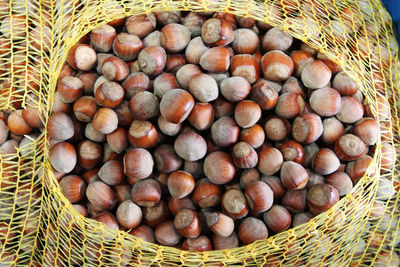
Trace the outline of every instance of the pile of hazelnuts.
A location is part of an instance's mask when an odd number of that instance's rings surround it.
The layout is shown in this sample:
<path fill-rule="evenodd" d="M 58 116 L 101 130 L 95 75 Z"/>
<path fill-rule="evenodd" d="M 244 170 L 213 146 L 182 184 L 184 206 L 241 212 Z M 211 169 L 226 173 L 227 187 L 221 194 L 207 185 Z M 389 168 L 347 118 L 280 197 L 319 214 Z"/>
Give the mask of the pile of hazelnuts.
<path fill-rule="evenodd" d="M 47 122 L 47 135 L 51 146 L 49 159 L 62 192 L 80 214 L 153 243 L 198 251 L 227 249 L 245 245 L 307 222 L 313 217 L 329 209 L 351 190 L 371 163 L 375 144 L 379 137 L 379 126 L 355 81 L 342 71 L 341 67 L 311 47 L 292 38 L 288 33 L 253 19 L 216 12 L 159 12 L 129 17 L 96 27 L 71 48 L 60 75 L 54 96 L 53 111 Z M 40 122 L 37 109 L 29 107 L 9 113 L 8 124 L 0 122 L 7 130 L 3 143 L 8 137 L 8 129 L 16 135 L 29 134 Z"/>

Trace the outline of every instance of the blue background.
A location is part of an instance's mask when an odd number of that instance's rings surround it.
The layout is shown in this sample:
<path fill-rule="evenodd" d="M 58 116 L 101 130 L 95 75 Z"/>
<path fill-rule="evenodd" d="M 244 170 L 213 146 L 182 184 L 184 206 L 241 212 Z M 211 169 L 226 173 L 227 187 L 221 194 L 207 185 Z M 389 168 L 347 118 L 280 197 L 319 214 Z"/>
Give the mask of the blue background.
<path fill-rule="evenodd" d="M 386 7 L 386 8 L 391 15 L 394 23 L 396 23 L 397 27 L 397 34 L 399 34 L 400 32 L 400 27 L 399 29 L 400 23 L 400 0 L 384 0 L 381 2 L 383 2 Z"/>

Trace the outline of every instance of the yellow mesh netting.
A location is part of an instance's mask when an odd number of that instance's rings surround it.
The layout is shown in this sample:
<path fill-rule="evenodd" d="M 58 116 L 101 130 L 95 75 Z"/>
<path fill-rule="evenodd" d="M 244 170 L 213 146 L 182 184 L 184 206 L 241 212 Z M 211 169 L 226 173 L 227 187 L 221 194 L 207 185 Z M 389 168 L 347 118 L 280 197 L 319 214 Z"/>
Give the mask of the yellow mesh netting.
<path fill-rule="evenodd" d="M 139 264 L 157 266 L 223 266 L 227 265 L 288 266 L 294 264 L 315 266 L 338 265 L 370 265 L 375 266 L 389 259 L 400 240 L 399 218 L 400 210 L 400 187 L 398 161 L 395 152 L 399 150 L 399 66 L 397 44 L 393 36 L 390 17 L 378 0 L 278 0 L 272 1 L 230 0 L 226 1 L 210 0 L 157 1 L 121 0 L 14 0 L 0 2 L 1 33 L 5 36 L 0 38 L 0 110 L 7 110 L 32 105 L 38 105 L 45 123 L 50 113 L 58 76 L 71 46 L 87 33 L 100 24 L 131 15 L 167 10 L 196 11 L 220 11 L 257 19 L 289 32 L 294 37 L 317 49 L 339 64 L 359 83 L 374 115 L 380 123 L 382 135 L 378 143 L 373 163 L 365 175 L 349 194 L 327 212 L 319 215 L 306 224 L 243 247 L 223 251 L 191 252 L 144 242 L 124 232 L 117 231 L 92 220 L 80 216 L 62 194 L 48 162 L 49 145 L 46 141 L 46 131 L 12 155 L 0 155 L 0 245 L 0 262 L 21 266 L 89 265 L 122 266 Z M 385 204 L 385 214 L 377 220 L 372 214 L 376 200 Z M 392 183 L 397 188 L 393 193 Z"/>

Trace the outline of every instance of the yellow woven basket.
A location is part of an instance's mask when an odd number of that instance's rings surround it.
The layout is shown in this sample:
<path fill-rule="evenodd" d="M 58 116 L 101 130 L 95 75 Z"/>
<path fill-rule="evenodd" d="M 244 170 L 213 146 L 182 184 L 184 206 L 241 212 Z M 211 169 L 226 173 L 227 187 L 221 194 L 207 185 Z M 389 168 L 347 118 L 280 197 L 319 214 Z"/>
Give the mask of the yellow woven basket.
<path fill-rule="evenodd" d="M 0 31 L 4 34 L 0 39 L 0 110 L 8 110 L 20 106 L 35 105 L 39 107 L 45 124 L 51 111 L 57 80 L 68 51 L 81 37 L 97 26 L 121 17 L 158 11 L 220 11 L 253 18 L 287 31 L 296 38 L 317 49 L 336 62 L 359 83 L 372 112 L 379 122 L 382 134 L 369 170 L 349 194 L 327 212 L 319 215 L 308 223 L 246 246 L 229 250 L 204 252 L 190 252 L 145 242 L 121 231 L 117 231 L 95 221 L 80 216 L 62 194 L 48 162 L 49 145 L 46 141 L 46 130 L 12 155 L 0 155 L 0 263 L 12 266 L 83 266 L 133 266 L 137 265 L 154 266 L 228 266 L 232 265 L 273 266 L 329 266 L 367 265 L 378 266 L 388 260 L 396 260 L 392 256 L 400 239 L 399 219 L 400 209 L 400 180 L 396 152 L 399 148 L 399 105 L 400 73 L 397 44 L 393 36 L 390 17 L 379 1 L 371 0 L 268 0 L 264 2 L 252 0 L 181 0 L 177 1 L 125 0 L 22 0 L 6 1 L 2 0 L 0 4 Z M 372 216 L 375 201 L 385 201 L 385 215 L 378 220 Z M 32 80 L 28 70 L 39 71 L 40 80 Z"/>

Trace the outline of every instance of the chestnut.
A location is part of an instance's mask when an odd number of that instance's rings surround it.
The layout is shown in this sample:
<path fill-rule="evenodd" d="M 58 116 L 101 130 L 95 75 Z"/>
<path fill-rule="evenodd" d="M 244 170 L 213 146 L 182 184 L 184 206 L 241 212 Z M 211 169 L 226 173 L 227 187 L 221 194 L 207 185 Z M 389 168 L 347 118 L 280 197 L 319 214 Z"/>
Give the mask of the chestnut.
<path fill-rule="evenodd" d="M 68 53 L 67 60 L 66 59 L 67 62 L 72 68 L 84 71 L 88 71 L 93 68 L 97 60 L 97 57 L 94 49 L 90 46 L 86 44 L 78 43 L 71 48 Z"/>
<path fill-rule="evenodd" d="M 273 205 L 270 210 L 269 210 L 263 214 L 263 219 L 269 229 L 270 229 L 274 232 L 278 233 L 286 230 L 290 227 L 292 220 L 291 214 L 289 212 L 284 206 L 278 205 Z"/>
<path fill-rule="evenodd" d="M 177 53 L 183 50 L 188 44 L 190 40 L 191 36 L 191 32 L 184 26 L 180 24 L 175 23 L 171 23 L 171 24 L 166 25 L 161 29 L 160 38 L 160 43 L 166 50 L 167 51 L 171 53 Z"/>
<path fill-rule="evenodd" d="M 238 54 L 251 54 L 255 53 L 259 46 L 259 39 L 257 35 L 253 30 L 245 28 L 241 28 L 234 31 L 234 37 L 233 41 L 231 45 L 234 51 Z"/>
<path fill-rule="evenodd" d="M 323 142 L 327 144 L 334 144 L 344 133 L 344 127 L 342 123 L 337 119 L 335 117 L 331 117 L 329 118 L 325 118 L 322 123 L 323 125 L 323 130 L 322 135 L 321 137 Z"/>
<path fill-rule="evenodd" d="M 174 171 L 169 175 L 167 183 L 169 192 L 173 198 L 182 198 L 188 196 L 193 190 L 195 186 L 195 181 L 190 173 L 183 171 Z"/>
<path fill-rule="evenodd" d="M 318 89 L 313 92 L 310 97 L 309 102 L 311 107 L 318 115 L 323 116 L 333 116 L 337 114 L 340 110 L 341 105 L 341 101 L 340 94 L 335 90 L 331 88 L 327 87 L 326 88 Z"/>
<path fill-rule="evenodd" d="M 101 162 L 102 156 L 102 149 L 101 145 L 92 141 L 88 140 L 83 140 L 85 141 L 80 142 L 78 146 L 78 162 L 81 167 L 85 169 L 91 169 L 93 168 Z"/>
<path fill-rule="evenodd" d="M 201 225 L 196 211 L 191 209 L 181 209 L 176 215 L 174 219 L 174 225 L 175 227 L 177 232 L 182 236 L 189 238 L 196 238 L 200 235 L 201 231 Z"/>
<path fill-rule="evenodd" d="M 280 177 L 283 185 L 286 189 L 291 190 L 296 190 L 305 188 L 309 178 L 307 173 L 303 166 L 299 164 L 292 161 L 284 161 L 281 167 Z"/>
<path fill-rule="evenodd" d="M 86 190 L 86 196 L 90 203 L 91 203 L 97 207 L 102 210 L 110 210 L 115 207 L 116 203 L 115 195 L 110 186 L 101 181 L 94 181 L 90 183 L 89 183 Z"/>
<path fill-rule="evenodd" d="M 264 222 L 259 219 L 252 217 L 248 217 L 242 221 L 238 229 L 238 236 L 241 242 L 247 245 L 248 244 L 255 242 L 255 241 L 268 238 L 268 230 Z"/>
<path fill-rule="evenodd" d="M 129 16 L 126 20 L 125 25 L 128 32 L 128 33 L 136 35 L 140 38 L 142 38 L 146 36 L 153 31 L 156 26 L 156 18 L 154 14 L 152 13 L 146 13 L 148 14 Z"/>
<path fill-rule="evenodd" d="M 353 130 L 354 134 L 360 138 L 366 145 L 375 145 L 379 137 L 380 128 L 378 123 L 377 123 L 375 119 L 371 118 L 362 118 L 355 124 Z"/>
<path fill-rule="evenodd" d="M 328 176 L 326 179 L 326 183 L 331 185 L 335 187 L 338 191 L 340 197 L 347 195 L 352 189 L 353 187 L 353 183 L 349 176 L 349 175 L 342 171 L 336 171 Z"/>
<path fill-rule="evenodd" d="M 143 92 L 139 92 L 132 97 L 129 102 L 129 108 L 132 113 L 133 118 L 140 120 L 147 120 L 156 116 L 159 112 L 159 102 L 157 97 L 153 94 L 147 91 L 141 91 Z"/>
<path fill-rule="evenodd" d="M 260 66 L 259 62 L 255 56 L 248 54 L 236 54 L 238 55 L 234 55 L 231 59 L 230 67 L 230 71 L 233 77 L 235 76 L 239 76 L 245 78 L 248 82 L 252 84 L 256 82 L 258 80 L 260 73 Z M 246 45 L 248 45 L 247 42 Z"/>
<path fill-rule="evenodd" d="M 127 177 L 134 179 L 142 179 L 148 177 L 152 173 L 154 164 L 153 159 L 150 153 L 146 150 L 142 148 L 134 148 L 127 151 L 125 155 L 123 160 L 124 166 L 124 172 Z"/>
<path fill-rule="evenodd" d="M 334 150 L 337 156 L 340 160 L 347 161 L 357 160 L 367 153 L 368 149 L 367 145 L 358 137 L 352 134 L 346 134 L 342 136 L 341 136 L 339 140 L 335 143 L 334 148 Z"/>
<path fill-rule="evenodd" d="M 157 225 L 166 219 L 169 215 L 168 208 L 165 202 L 161 200 L 158 203 L 151 207 L 144 207 L 143 210 L 143 214 L 144 222 L 148 225 L 153 227 Z"/>
<path fill-rule="evenodd" d="M 187 84 L 188 86 L 189 91 L 194 97 L 197 100 L 201 102 L 210 102 L 214 100 L 218 97 L 219 92 L 217 83 L 216 82 L 210 75 L 202 73 L 200 73 L 191 77 Z"/>
<path fill-rule="evenodd" d="M 98 176 L 101 180 L 109 185 L 117 185 L 122 183 L 124 176 L 123 169 L 123 165 L 120 161 L 116 160 L 110 160 L 105 163 L 100 169 L 98 173 Z"/>
<path fill-rule="evenodd" d="M 149 46 L 141 50 L 138 56 L 138 63 L 140 68 L 145 74 L 154 76 L 160 74 L 163 70 L 165 66 L 166 62 L 166 53 L 164 49 L 160 46 Z"/>
<path fill-rule="evenodd" d="M 291 212 L 293 213 L 297 213 L 301 212 L 305 210 L 307 206 L 307 191 L 306 189 L 303 189 L 299 190 L 287 190 L 282 199 L 282 205 L 286 208 Z"/>
<path fill-rule="evenodd" d="M 220 85 L 220 89 L 221 93 L 225 98 L 231 102 L 237 102 L 245 99 L 249 94 L 251 90 L 251 86 L 249 82 L 244 78 L 239 76 L 234 76 L 225 79 L 221 81 Z"/>
<path fill-rule="evenodd" d="M 264 126 L 265 134 L 267 138 L 268 139 L 276 142 L 278 141 L 282 141 L 286 138 L 287 138 L 290 132 L 290 125 L 288 121 L 286 119 L 279 116 L 270 116 L 266 118 Z"/>
<path fill-rule="evenodd" d="M 208 71 L 215 72 L 226 72 L 229 68 L 230 62 L 230 58 L 228 49 L 224 47 L 215 47 L 208 49 L 200 58 L 200 59 L 199 63 L 202 68 Z"/>
<path fill-rule="evenodd" d="M 303 83 L 307 88 L 314 89 L 322 88 L 328 85 L 329 82 L 332 76 L 332 71 L 320 60 L 314 60 L 305 65 L 301 74 L 301 79 Z"/>
<path fill-rule="evenodd" d="M 307 193 L 307 202 L 309 206 L 311 214 L 317 215 L 327 210 L 333 206 L 339 199 L 339 194 L 338 190 L 334 187 L 328 184 L 317 184 L 310 188 Z"/>
<path fill-rule="evenodd" d="M 232 153 L 233 163 L 234 163 L 236 167 L 246 169 L 250 168 L 254 168 L 257 165 L 258 161 L 258 156 L 256 152 L 253 147 L 252 147 L 248 144 L 244 142 L 239 142 L 234 145 L 232 149 Z"/>
<path fill-rule="evenodd" d="M 188 120 L 190 124 L 198 130 L 201 131 L 205 130 L 211 127 L 212 124 L 214 120 L 214 110 L 211 104 L 209 103 L 195 103 L 191 112 L 188 117 Z M 161 126 L 159 126 L 160 128 L 161 130 Z"/>
<path fill-rule="evenodd" d="M 226 237 L 230 236 L 234 230 L 234 224 L 233 219 L 226 215 L 220 212 L 211 212 L 206 214 L 206 221 L 207 225 L 213 233 L 214 233 L 221 236 Z"/>
<path fill-rule="evenodd" d="M 241 129 L 240 134 L 240 140 L 249 144 L 250 145 L 255 149 L 260 147 L 264 142 L 265 138 L 265 134 L 263 129 L 260 125 L 256 124 L 254 124 L 254 125 L 248 128 Z"/>
<path fill-rule="evenodd" d="M 140 206 L 147 207 L 151 207 L 158 203 L 160 201 L 161 197 L 161 188 L 159 184 L 156 180 L 152 179 L 142 179 L 138 181 L 137 181 L 132 188 L 131 195 L 133 201 Z"/>
<path fill-rule="evenodd" d="M 248 212 L 248 207 L 247 202 L 245 196 L 240 189 L 231 189 L 226 191 L 222 197 L 221 201 L 221 205 L 224 212 L 232 218 L 235 219 L 240 219 L 246 216 Z"/>
<path fill-rule="evenodd" d="M 115 38 L 112 45 L 113 51 L 116 55 L 122 59 L 122 60 L 127 61 L 135 60 L 137 57 L 140 51 L 143 47 L 143 44 L 139 37 L 135 35 L 126 33 L 119 33 Z"/>
<path fill-rule="evenodd" d="M 76 100 L 73 106 L 73 111 L 75 116 L 79 121 L 84 122 L 90 122 L 93 118 L 98 108 L 96 102 L 94 98 L 89 96 L 83 96 Z"/>
<path fill-rule="evenodd" d="M 162 116 L 168 121 L 175 124 L 183 122 L 189 115 L 194 105 L 194 100 L 191 94 L 184 90 L 180 89 L 174 89 L 176 90 L 171 90 L 166 93 L 163 97 L 160 103 L 160 111 Z"/>
<path fill-rule="evenodd" d="M 258 159 L 259 157 L 258 166 L 258 170 L 265 175 L 272 175 L 279 171 L 283 162 L 283 158 L 282 154 L 278 149 L 271 147 L 266 147 L 259 152 Z"/>
<path fill-rule="evenodd" d="M 113 108 L 116 107 L 121 104 L 124 99 L 125 95 L 125 92 L 122 86 L 115 82 L 111 81 L 106 81 L 97 87 L 95 94 L 95 99 L 98 105 L 109 108 Z M 74 106 L 75 108 L 75 103 Z"/>
<path fill-rule="evenodd" d="M 75 203 L 81 201 L 85 195 L 86 188 L 86 184 L 84 180 L 80 177 L 76 175 L 67 175 L 69 176 L 64 176 L 59 182 L 62 194 L 72 203 Z"/>
<path fill-rule="evenodd" d="M 234 39 L 234 35 L 232 27 L 228 22 L 223 19 L 217 18 L 210 18 L 203 23 L 201 30 L 201 36 L 204 42 L 212 46 L 224 46 L 230 44 Z"/>
<path fill-rule="evenodd" d="M 257 215 L 262 212 L 264 212 L 271 208 L 274 199 L 273 192 L 269 186 L 265 183 L 261 181 L 255 181 L 248 186 L 245 191 L 245 195 L 248 203 L 253 215 Z"/>
<path fill-rule="evenodd" d="M 325 148 L 321 148 L 315 155 L 313 160 L 312 163 L 312 169 L 317 173 L 323 175 L 328 175 L 334 172 L 339 169 L 340 162 L 338 158 L 332 150 Z"/>
<path fill-rule="evenodd" d="M 203 167 L 204 169 L 204 173 L 208 179 L 212 182 L 216 184 L 226 184 L 234 178 L 235 174 L 235 168 L 233 164 L 231 156 L 225 152 L 220 151 L 216 151 L 209 154 L 205 159 Z"/>
<path fill-rule="evenodd" d="M 156 239 L 160 244 L 168 246 L 173 246 L 178 244 L 181 238 L 181 237 L 177 232 L 175 229 L 173 221 L 165 221 L 156 226 L 155 235 Z"/>
<path fill-rule="evenodd" d="M 128 229 L 136 228 L 140 223 L 142 219 L 142 212 L 139 206 L 135 204 L 132 200 L 128 199 L 130 200 L 126 200 L 119 205 L 116 212 L 116 217 L 119 224 L 121 226 Z"/>
<path fill-rule="evenodd" d="M 287 80 L 292 74 L 294 69 L 294 65 L 292 59 L 281 51 L 277 50 L 267 52 L 262 58 L 261 63 L 261 68 L 265 78 L 274 81 L 280 81 Z"/>
<path fill-rule="evenodd" d="M 226 116 L 220 118 L 212 124 L 211 129 L 211 134 L 212 138 L 216 145 L 223 147 L 226 147 L 232 145 L 237 142 L 239 135 L 239 128 L 235 121 L 230 117 Z"/>
<path fill-rule="evenodd" d="M 194 203 L 201 208 L 205 208 L 212 207 L 218 205 L 221 199 L 221 189 L 219 185 L 212 183 L 209 179 L 205 178 L 204 178 L 197 181 L 192 197 Z"/>
<path fill-rule="evenodd" d="M 362 105 L 356 98 L 349 96 L 345 96 L 341 98 L 341 104 L 340 109 L 336 116 L 341 122 L 351 124 L 349 123 L 354 123 L 361 119 L 363 117 L 364 113 L 364 109 Z"/>
<path fill-rule="evenodd" d="M 263 49 L 267 51 L 276 50 L 285 51 L 289 49 L 293 42 L 293 37 L 288 33 L 277 28 L 271 28 L 266 32 L 265 36 L 264 36 L 261 44 Z"/>
<path fill-rule="evenodd" d="M 177 199 L 178 198 L 173 198 L 171 195 L 168 200 L 168 205 L 169 209 L 173 215 L 176 215 L 180 210 L 185 209 L 190 209 L 195 210 L 196 208 L 191 197 L 185 197 Z"/>
<path fill-rule="evenodd" d="M 73 137 L 74 133 L 74 127 L 73 122 L 69 116 L 65 113 L 61 112 L 55 112 L 50 115 L 50 116 L 47 123 L 47 130 L 49 137 L 58 140 L 67 140 Z M 9 123 L 10 121 L 11 123 L 12 119 L 11 117 L 11 121 L 9 117 Z"/>
<path fill-rule="evenodd" d="M 75 148 L 69 143 L 65 142 L 60 142 L 50 148 L 49 156 L 50 162 L 53 168 L 57 171 L 63 173 L 68 173 L 72 171 L 74 169 L 77 162 L 77 157 Z"/>
<path fill-rule="evenodd" d="M 158 171 L 165 173 L 170 173 L 177 170 L 181 167 L 182 163 L 182 159 L 177 156 L 174 149 L 171 145 L 165 144 L 159 146 L 154 150 L 153 155 L 156 167 Z"/>
<path fill-rule="evenodd" d="M 103 134 L 108 134 L 112 133 L 116 128 L 117 130 L 118 123 L 118 119 L 117 115 L 114 110 L 113 110 L 109 108 L 102 108 L 98 109 L 92 121 L 92 125 L 95 130 Z"/>
<path fill-rule="evenodd" d="M 201 252 L 204 251 L 208 251 L 212 250 L 212 247 L 211 242 L 207 236 L 202 235 L 196 238 L 189 238 L 185 240 L 182 244 L 182 249 L 184 250 L 197 251 Z"/>
<path fill-rule="evenodd" d="M 180 134 L 176 139 L 174 145 L 175 152 L 179 155 L 182 159 L 190 161 L 196 161 L 202 159 L 206 154 L 207 150 L 207 146 L 206 142 L 202 136 L 192 131 L 188 131 Z"/>

